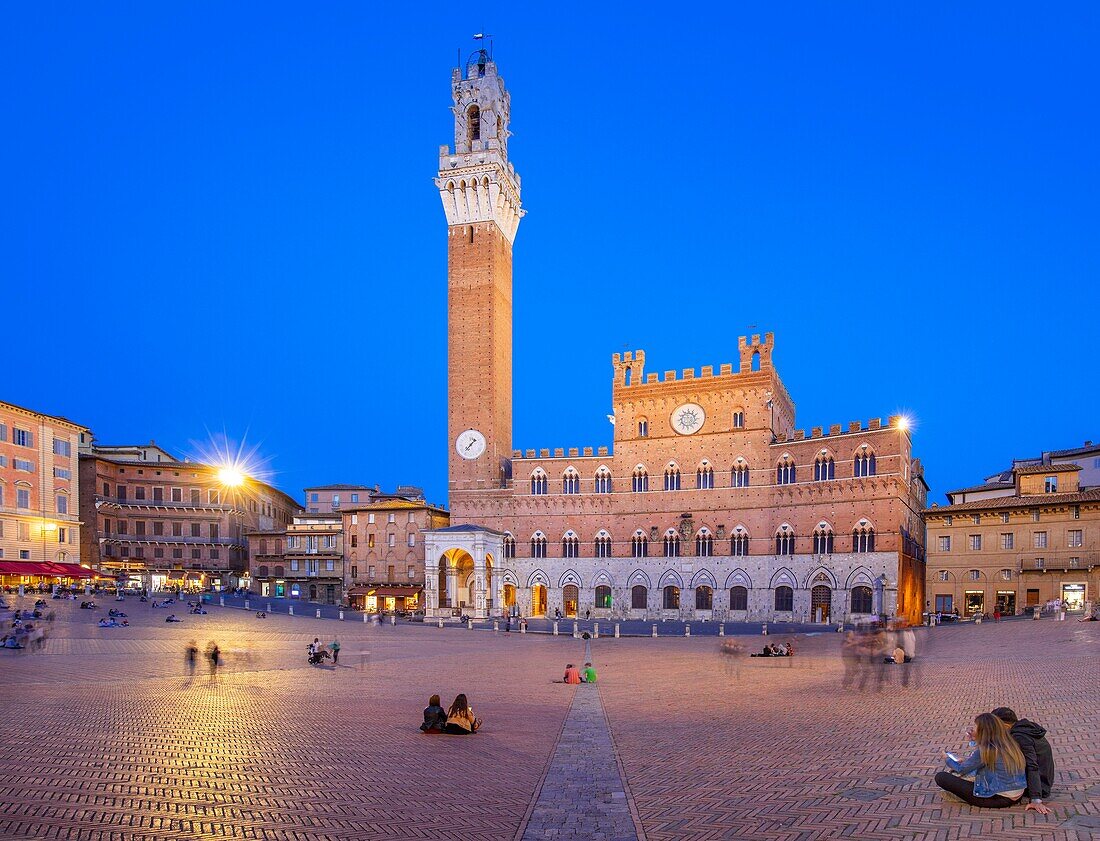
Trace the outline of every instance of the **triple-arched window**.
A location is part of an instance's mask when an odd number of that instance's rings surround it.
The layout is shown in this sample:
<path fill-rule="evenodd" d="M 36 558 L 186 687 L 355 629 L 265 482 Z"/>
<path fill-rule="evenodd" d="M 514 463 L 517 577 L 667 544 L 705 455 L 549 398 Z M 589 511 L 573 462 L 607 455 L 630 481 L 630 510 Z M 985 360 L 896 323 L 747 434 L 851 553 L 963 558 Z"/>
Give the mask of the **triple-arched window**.
<path fill-rule="evenodd" d="M 713 557 L 714 538 L 708 529 L 705 528 L 700 530 L 696 537 L 696 556 L 701 557 Z"/>
<path fill-rule="evenodd" d="M 731 471 L 731 487 L 748 487 L 750 484 L 750 479 L 749 468 L 743 459 L 738 459 Z"/>
<path fill-rule="evenodd" d="M 648 557 L 648 539 L 641 530 L 637 530 L 632 537 L 631 542 L 631 556 L 635 558 L 643 558 Z"/>
<path fill-rule="evenodd" d="M 681 474 L 679 469 L 674 463 L 670 463 L 666 469 L 664 475 L 664 491 L 680 490 L 681 486 Z"/>
<path fill-rule="evenodd" d="M 779 462 L 776 469 L 776 484 L 790 484 L 796 482 L 796 465 L 790 457 L 785 455 Z"/>
<path fill-rule="evenodd" d="M 663 544 L 665 557 L 680 557 L 680 538 L 678 533 L 674 529 L 669 529 L 665 534 Z"/>
<path fill-rule="evenodd" d="M 563 475 L 563 494 L 580 494 L 580 478 L 577 472 L 572 468 L 568 468 Z"/>
<path fill-rule="evenodd" d="M 575 558 L 579 557 L 579 539 L 574 532 L 570 531 L 562 537 L 562 558 Z"/>
<path fill-rule="evenodd" d="M 531 557 L 547 557 L 547 535 L 537 530 L 531 537 Z"/>
<path fill-rule="evenodd" d="M 822 454 L 815 459 L 814 468 L 814 481 L 823 481 L 830 480 L 835 478 L 835 463 L 833 458 L 827 454 Z"/>
<path fill-rule="evenodd" d="M 861 553 L 875 552 L 875 533 L 873 528 L 869 525 L 859 525 L 853 531 L 853 552 Z"/>
<path fill-rule="evenodd" d="M 632 493 L 645 492 L 649 490 L 648 475 L 645 466 L 637 465 L 632 474 Z"/>
<path fill-rule="evenodd" d="M 601 467 L 597 472 L 595 476 L 595 493 L 612 493 L 612 488 L 611 482 L 612 478 L 610 472 L 606 467 Z"/>
<path fill-rule="evenodd" d="M 703 461 L 697 469 L 697 488 L 702 489 L 713 489 L 714 485 L 714 476 L 713 469 L 708 461 Z"/>
<path fill-rule="evenodd" d="M 734 531 L 731 538 L 731 555 L 736 556 L 745 556 L 749 555 L 749 534 L 739 525 Z"/>
<path fill-rule="evenodd" d="M 531 480 L 531 495 L 546 495 L 548 492 L 548 483 L 547 474 L 540 468 L 532 473 Z"/>
<path fill-rule="evenodd" d="M 834 548 L 834 533 L 831 527 L 824 523 L 820 523 L 813 533 L 813 554 L 833 554 Z"/>
<path fill-rule="evenodd" d="M 775 539 L 776 555 L 793 555 L 795 552 L 795 534 L 789 527 L 785 526 L 776 532 Z"/>
<path fill-rule="evenodd" d="M 867 449 L 861 448 L 855 455 L 853 473 L 854 477 L 864 477 L 876 475 L 876 460 L 874 452 Z"/>
<path fill-rule="evenodd" d="M 594 543 L 595 557 L 600 558 L 608 558 L 612 557 L 612 540 L 610 535 L 606 531 L 602 530 L 596 535 Z"/>

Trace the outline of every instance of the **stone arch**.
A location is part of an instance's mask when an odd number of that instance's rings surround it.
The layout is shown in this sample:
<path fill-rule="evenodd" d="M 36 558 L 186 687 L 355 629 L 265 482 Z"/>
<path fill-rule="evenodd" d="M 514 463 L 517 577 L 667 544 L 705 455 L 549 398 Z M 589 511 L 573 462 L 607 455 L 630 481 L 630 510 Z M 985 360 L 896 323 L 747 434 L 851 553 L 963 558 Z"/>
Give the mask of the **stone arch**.
<path fill-rule="evenodd" d="M 615 584 L 614 578 L 608 570 L 604 569 L 600 569 L 595 574 L 593 580 L 593 586 L 604 585 L 608 585 L 614 589 L 616 585 Z"/>
<path fill-rule="evenodd" d="M 793 589 L 798 587 L 797 579 L 792 570 L 788 567 L 784 567 L 775 572 L 772 576 L 769 583 L 769 588 L 773 589 L 779 586 L 788 586 Z"/>
<path fill-rule="evenodd" d="M 669 569 L 662 574 L 658 584 L 658 589 L 662 589 L 669 585 L 673 585 L 683 590 L 683 581 L 680 575 L 675 570 Z"/>
<path fill-rule="evenodd" d="M 803 589 L 809 589 L 815 585 L 825 584 L 832 589 L 838 589 L 837 579 L 833 571 L 823 566 L 818 566 L 809 572 L 804 580 Z M 820 581 L 816 580 L 820 575 L 824 575 L 826 580 Z"/>
<path fill-rule="evenodd" d="M 690 588 L 694 589 L 702 585 L 710 586 L 712 589 L 717 589 L 716 581 L 713 575 L 709 570 L 704 568 L 695 573 L 691 580 Z"/>
<path fill-rule="evenodd" d="M 526 586 L 530 588 L 536 585 L 540 585 L 546 587 L 549 585 L 549 579 L 545 572 L 541 568 L 533 571 L 528 577 Z"/>
<path fill-rule="evenodd" d="M 727 590 L 735 586 L 742 586 L 752 590 L 752 585 L 751 576 L 742 568 L 737 568 L 730 573 L 726 578 L 725 587 Z"/>
<path fill-rule="evenodd" d="M 640 584 L 644 585 L 648 589 L 652 589 L 652 585 L 651 580 L 647 573 L 640 569 L 633 571 L 628 579 L 627 585 L 628 587 Z"/>
<path fill-rule="evenodd" d="M 867 586 L 873 586 L 874 577 L 870 570 L 865 566 L 859 566 L 852 571 L 848 576 L 845 582 L 845 589 L 850 589 L 856 586 L 864 585 Z"/>
<path fill-rule="evenodd" d="M 558 587 L 563 588 L 567 585 L 573 584 L 579 588 L 582 586 L 582 580 L 579 574 L 573 569 L 569 569 L 560 576 Z"/>
<path fill-rule="evenodd" d="M 501 575 L 502 583 L 514 586 L 518 586 L 518 581 L 517 577 L 513 571 L 509 569 L 505 569 L 500 573 Z"/>

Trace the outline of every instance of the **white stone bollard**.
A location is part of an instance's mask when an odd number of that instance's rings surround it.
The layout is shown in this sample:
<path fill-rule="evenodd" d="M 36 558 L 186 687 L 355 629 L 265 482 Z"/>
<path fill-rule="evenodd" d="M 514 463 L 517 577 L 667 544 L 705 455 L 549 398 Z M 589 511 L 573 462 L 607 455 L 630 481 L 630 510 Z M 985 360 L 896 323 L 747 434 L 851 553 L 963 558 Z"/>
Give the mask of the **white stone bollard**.
<path fill-rule="evenodd" d="M 294 609 L 292 604 L 288 608 L 288 612 L 290 616 L 294 615 Z"/>
<path fill-rule="evenodd" d="M 559 624 L 556 620 L 553 623 L 553 635 L 555 636 L 559 635 Z"/>
<path fill-rule="evenodd" d="M 370 619 L 370 615 L 368 613 L 364 612 L 362 616 L 363 616 L 363 620 L 364 624 L 365 624 L 369 623 Z"/>
<path fill-rule="evenodd" d="M 652 637 L 656 638 L 658 635 L 657 629 L 657 625 L 653 623 L 652 628 Z"/>
<path fill-rule="evenodd" d="M 473 629 L 473 619 L 471 618 L 467 620 L 467 629 L 472 631 Z"/>
<path fill-rule="evenodd" d="M 593 628 L 593 638 L 599 638 L 599 622 L 595 622 Z"/>
<path fill-rule="evenodd" d="M 527 630 L 526 622 L 520 619 L 519 628 L 521 634 L 526 634 Z"/>
<path fill-rule="evenodd" d="M 396 612 L 395 614 L 391 616 L 391 627 L 395 627 L 397 623 L 397 617 Z"/>
<path fill-rule="evenodd" d="M 762 635 L 768 635 L 768 627 L 766 622 L 762 623 Z"/>
<path fill-rule="evenodd" d="M 685 637 L 690 637 L 691 633 L 690 624 L 685 624 Z"/>
<path fill-rule="evenodd" d="M 442 618 L 438 618 L 438 628 L 442 629 L 444 626 L 444 622 Z"/>
<path fill-rule="evenodd" d="M 724 627 L 724 623 L 720 623 L 718 635 L 723 638 L 725 635 Z"/>
<path fill-rule="evenodd" d="M 342 621 L 344 620 L 344 611 L 340 609 L 338 616 L 339 620 Z"/>
<path fill-rule="evenodd" d="M 573 626 L 573 637 L 578 639 L 579 635 L 579 623 L 574 621 Z"/>
<path fill-rule="evenodd" d="M 316 609 L 315 614 L 316 618 L 320 619 L 321 618 L 322 618 L 320 609 Z"/>
<path fill-rule="evenodd" d="M 614 638 L 620 638 L 620 627 L 619 623 L 615 623 L 614 628 Z"/>
<path fill-rule="evenodd" d="M 269 603 L 267 603 L 266 608 L 266 612 L 271 612 L 271 604 Z"/>
<path fill-rule="evenodd" d="M 220 606 L 224 607 L 225 605 L 225 601 L 224 596 L 220 596 L 219 598 L 219 602 Z"/>
<path fill-rule="evenodd" d="M 493 629 L 494 633 L 498 633 L 499 631 L 499 622 L 498 620 L 494 620 L 493 625 Z"/>
<path fill-rule="evenodd" d="M 250 610 L 250 604 L 249 600 L 246 599 L 244 602 L 244 609 L 246 610 Z"/>

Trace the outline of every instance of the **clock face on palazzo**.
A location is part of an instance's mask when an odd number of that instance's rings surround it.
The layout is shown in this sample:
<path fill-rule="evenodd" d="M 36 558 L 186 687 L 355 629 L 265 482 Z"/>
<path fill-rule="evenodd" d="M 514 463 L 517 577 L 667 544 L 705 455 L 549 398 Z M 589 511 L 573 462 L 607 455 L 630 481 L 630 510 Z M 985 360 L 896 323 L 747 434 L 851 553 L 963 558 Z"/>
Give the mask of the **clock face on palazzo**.
<path fill-rule="evenodd" d="M 486 451 L 486 440 L 483 434 L 475 429 L 469 429 L 457 435 L 455 445 L 457 453 L 464 459 L 471 460 L 476 459 Z"/>
<path fill-rule="evenodd" d="M 683 435 L 690 435 L 700 431 L 705 421 L 705 413 L 702 407 L 693 403 L 685 403 L 675 409 L 671 416 L 671 425 L 676 432 Z"/>

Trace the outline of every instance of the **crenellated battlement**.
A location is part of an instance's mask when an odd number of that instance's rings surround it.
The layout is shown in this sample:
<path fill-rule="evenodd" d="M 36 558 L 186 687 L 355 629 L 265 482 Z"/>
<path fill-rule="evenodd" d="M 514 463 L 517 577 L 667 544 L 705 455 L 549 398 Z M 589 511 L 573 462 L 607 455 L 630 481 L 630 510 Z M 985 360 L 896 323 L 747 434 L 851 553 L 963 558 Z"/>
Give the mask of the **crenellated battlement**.
<path fill-rule="evenodd" d="M 545 448 L 539 449 L 513 450 L 512 461 L 523 460 L 574 459 L 595 458 L 605 458 L 610 456 L 608 446 L 598 446 L 594 451 L 594 447 L 572 448 Z"/>
<path fill-rule="evenodd" d="M 685 368 L 678 372 L 674 369 L 664 371 L 662 375 L 655 373 L 645 374 L 645 351 L 639 350 L 612 354 L 613 382 L 615 388 L 629 388 L 637 386 L 684 381 L 709 380 L 735 377 L 743 374 L 773 370 L 772 353 L 774 345 L 773 333 L 768 332 L 762 338 L 758 333 L 748 337 L 742 336 L 738 337 L 739 361 L 735 370 L 733 363 L 721 363 L 716 373 L 713 365 L 703 365 L 701 369 Z"/>
<path fill-rule="evenodd" d="M 776 443 L 784 443 L 832 438 L 843 435 L 857 434 L 898 428 L 903 416 L 891 415 L 884 424 L 882 417 L 870 418 L 865 425 L 861 420 L 849 421 L 846 430 L 842 424 L 832 424 L 826 432 L 824 427 L 812 427 L 808 436 L 804 429 L 795 429 L 789 436 L 781 433 L 776 436 Z"/>

